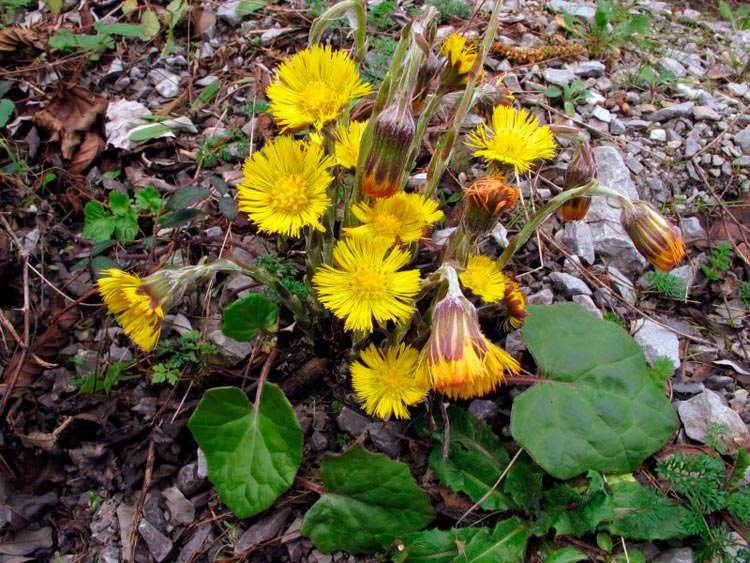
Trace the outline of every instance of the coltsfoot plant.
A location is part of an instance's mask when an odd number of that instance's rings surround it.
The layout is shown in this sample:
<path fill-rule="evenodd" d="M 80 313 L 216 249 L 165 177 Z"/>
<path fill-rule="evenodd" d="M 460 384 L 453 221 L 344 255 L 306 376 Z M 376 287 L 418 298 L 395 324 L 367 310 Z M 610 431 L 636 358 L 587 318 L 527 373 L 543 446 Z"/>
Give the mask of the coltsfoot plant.
<path fill-rule="evenodd" d="M 598 319 L 575 304 L 528 308 L 521 282 L 511 274 L 513 257 L 546 219 L 557 212 L 562 220 L 583 220 L 593 197 L 611 198 L 622 210 L 622 224 L 638 250 L 655 266 L 666 271 L 681 261 L 686 250 L 677 230 L 649 204 L 629 199 L 597 182 L 590 147 L 576 129 L 544 124 L 534 111 L 514 105 L 508 96 L 486 113 L 486 120 L 464 135 L 460 127 L 471 109 L 498 23 L 500 2 L 496 2 L 480 42 L 456 33 L 436 42 L 437 11 L 427 5 L 403 30 L 377 91 L 361 75 L 367 44 L 364 1 L 346 0 L 324 11 L 311 27 L 309 45 L 282 62 L 265 94 L 279 134 L 247 157 L 237 189 L 238 211 L 262 236 L 302 247 L 297 264 L 265 258 L 250 264 L 219 260 L 159 269 L 145 276 L 109 268 L 98 281 L 102 298 L 130 337 L 144 353 L 156 348 L 166 313 L 179 306 L 186 291 L 220 273 L 241 273 L 267 289 L 232 302 L 223 312 L 222 333 L 268 354 L 252 401 L 238 386 L 207 389 L 188 425 L 206 458 L 209 477 L 222 501 L 241 519 L 268 509 L 288 489 L 301 485 L 320 496 L 306 514 L 301 529 L 321 551 L 384 552 L 401 561 L 520 561 L 532 536 L 545 537 L 544 550 L 555 552 L 552 535 L 608 534 L 634 540 L 659 540 L 687 535 L 678 523 L 685 509 L 636 480 L 632 473 L 671 437 L 678 424 L 661 379 L 652 375 L 639 345 L 617 324 Z M 367 414 L 380 419 L 407 419 L 418 413 L 425 439 L 436 439 L 429 466 L 445 486 L 472 499 L 474 510 L 495 511 L 486 527 L 464 528 L 462 517 L 452 529 L 422 531 L 436 515 L 429 498 L 404 463 L 364 450 L 357 441 L 343 453 L 323 458 L 318 483 L 296 479 L 302 461 L 303 437 L 295 412 L 279 386 L 267 380 L 282 328 L 318 347 L 328 346 L 332 366 L 346 366 L 341 379 L 350 378 L 353 395 Z M 499 257 L 487 253 L 483 243 L 521 200 L 520 182 L 560 153 L 559 135 L 571 136 L 575 155 L 560 191 L 530 214 Z M 540 375 L 513 403 L 510 425 L 514 443 L 507 443 L 453 402 L 490 395 L 521 376 L 523 363 L 499 344 L 499 334 L 519 329 Z M 461 188 L 455 210 L 440 196 L 441 180 L 460 142 L 485 172 Z M 426 166 L 426 178 L 416 186 L 407 182 L 424 150 L 425 132 L 448 94 L 458 99 L 451 119 Z M 357 22 L 353 52 L 319 44 L 324 27 L 351 10 Z M 444 245 L 425 247 L 429 232 L 447 221 L 452 230 Z M 609 543 L 613 558 L 620 557 L 624 541 Z"/>

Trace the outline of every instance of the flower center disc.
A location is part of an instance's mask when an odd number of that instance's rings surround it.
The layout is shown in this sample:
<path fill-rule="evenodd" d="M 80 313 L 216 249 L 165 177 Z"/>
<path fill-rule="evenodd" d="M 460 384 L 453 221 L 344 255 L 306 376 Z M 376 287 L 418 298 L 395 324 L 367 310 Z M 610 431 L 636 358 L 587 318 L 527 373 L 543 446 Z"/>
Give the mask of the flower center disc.
<path fill-rule="evenodd" d="M 351 285 L 355 292 L 365 299 L 374 297 L 383 293 L 386 283 L 385 275 L 380 272 L 370 269 L 353 272 L 351 276 Z"/>
<path fill-rule="evenodd" d="M 281 179 L 274 190 L 270 192 L 270 205 L 274 211 L 292 215 L 298 214 L 307 207 L 309 201 L 308 188 L 307 184 L 303 178 L 295 174 Z"/>
<path fill-rule="evenodd" d="M 337 116 L 341 105 L 339 99 L 337 92 L 326 83 L 321 81 L 314 81 L 307 85 L 300 96 L 300 103 L 306 112 L 313 116 L 320 121 L 326 121 Z"/>
<path fill-rule="evenodd" d="M 400 220 L 394 214 L 388 213 L 383 213 L 381 214 L 377 214 L 372 223 L 374 229 L 378 234 L 388 236 L 399 235 Z"/>

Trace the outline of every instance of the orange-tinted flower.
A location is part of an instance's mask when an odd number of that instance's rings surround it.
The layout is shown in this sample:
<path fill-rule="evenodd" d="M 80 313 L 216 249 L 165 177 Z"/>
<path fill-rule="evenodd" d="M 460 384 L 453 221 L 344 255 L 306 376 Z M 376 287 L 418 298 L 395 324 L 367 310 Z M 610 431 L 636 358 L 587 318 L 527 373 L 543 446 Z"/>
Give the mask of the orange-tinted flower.
<path fill-rule="evenodd" d="M 686 250 L 678 229 L 646 202 L 638 200 L 625 205 L 621 217 L 621 223 L 633 242 L 638 251 L 653 265 L 660 270 L 669 271 L 685 258 Z"/>
<path fill-rule="evenodd" d="M 518 200 L 520 193 L 519 189 L 508 184 L 502 176 L 496 175 L 478 178 L 464 190 L 465 205 L 464 210 L 464 222 L 474 234 L 480 234 L 488 232 L 495 226 L 501 212 L 513 208 Z"/>
<path fill-rule="evenodd" d="M 569 190 L 584 186 L 594 180 L 596 172 L 596 168 L 592 152 L 589 144 L 585 142 L 579 144 L 567 168 L 564 181 L 564 189 Z M 558 210 L 558 216 L 565 221 L 575 221 L 584 219 L 587 213 L 591 203 L 591 196 L 584 196 L 571 199 L 564 203 Z"/>
<path fill-rule="evenodd" d="M 508 318 L 506 321 L 506 327 L 515 329 L 521 326 L 527 314 L 527 303 L 526 296 L 521 289 L 518 283 L 510 278 L 506 277 L 505 296 L 502 298 L 508 312 Z"/>

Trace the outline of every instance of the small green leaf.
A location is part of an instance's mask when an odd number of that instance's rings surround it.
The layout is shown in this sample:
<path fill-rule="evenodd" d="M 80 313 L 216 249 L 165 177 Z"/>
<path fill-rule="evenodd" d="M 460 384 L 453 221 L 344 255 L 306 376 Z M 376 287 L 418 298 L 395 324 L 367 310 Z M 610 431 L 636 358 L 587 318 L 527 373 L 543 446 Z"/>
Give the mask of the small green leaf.
<path fill-rule="evenodd" d="M 734 17 L 733 10 L 725 0 L 719 0 L 719 9 L 720 13 L 725 19 L 731 23 L 734 21 Z"/>
<path fill-rule="evenodd" d="M 172 132 L 171 128 L 166 125 L 159 123 L 148 125 L 149 126 L 140 126 L 133 129 L 129 135 L 130 140 L 137 143 L 147 141 L 158 138 L 166 133 Z"/>
<path fill-rule="evenodd" d="M 117 191 L 111 191 L 109 195 L 109 205 L 112 212 L 115 216 L 126 216 L 131 207 L 131 200 L 127 195 Z"/>
<path fill-rule="evenodd" d="M 155 11 L 151 9 L 146 9 L 141 16 L 141 25 L 143 29 L 143 38 L 145 41 L 149 41 L 155 38 L 159 33 L 161 26 L 159 19 Z"/>
<path fill-rule="evenodd" d="M 232 221 L 237 217 L 238 211 L 238 206 L 236 201 L 230 197 L 224 197 L 219 199 L 218 206 L 220 212 L 227 218 Z"/>
<path fill-rule="evenodd" d="M 15 105 L 11 100 L 3 98 L 4 99 L 0 99 L 0 128 L 4 127 L 10 120 L 12 116 L 15 109 Z"/>
<path fill-rule="evenodd" d="M 241 0 L 237 9 L 237 14 L 241 17 L 243 17 L 259 10 L 265 6 L 265 0 Z"/>
<path fill-rule="evenodd" d="M 642 349 L 626 331 L 614 323 L 599 319 L 576 304 L 561 304 L 548 306 L 530 306 L 523 332 L 524 339 L 541 372 L 548 377 L 515 398 L 511 418 L 511 431 L 517 442 L 541 467 L 558 479 L 570 479 L 590 469 L 612 473 L 626 473 L 632 471 L 647 457 L 662 447 L 678 427 L 676 414 L 662 387 L 650 378 Z"/>
<path fill-rule="evenodd" d="M 206 104 L 211 102 L 220 90 L 221 86 L 221 81 L 216 80 L 204 88 L 192 103 L 192 108 L 196 109 L 201 107 Z"/>
<path fill-rule="evenodd" d="M 564 547 L 546 555 L 544 559 L 544 563 L 576 563 L 582 561 L 588 560 L 588 556 L 578 549 L 571 547 Z"/>
<path fill-rule="evenodd" d="M 360 447 L 356 447 L 343 454 L 326 456 L 321 464 L 320 472 L 326 491 L 308 511 L 302 525 L 302 533 L 311 539 L 316 548 L 326 553 L 343 550 L 352 554 L 371 553 L 384 550 L 397 538 L 420 529 L 432 520 L 433 512 L 426 494 L 416 483 L 407 465 L 389 459 L 384 455 L 370 453 Z"/>
<path fill-rule="evenodd" d="M 466 543 L 472 539 L 481 528 L 455 528 L 448 530 L 433 529 L 411 534 L 403 538 L 404 549 L 395 554 L 394 563 L 452 563 L 461 554 Z"/>
<path fill-rule="evenodd" d="M 137 237 L 138 231 L 138 220 L 136 211 L 133 207 L 128 207 L 124 215 L 115 215 L 114 219 L 115 225 L 115 236 L 119 242 L 131 242 Z"/>
<path fill-rule="evenodd" d="M 551 85 L 546 87 L 543 93 L 545 97 L 552 98 L 557 98 L 562 96 L 562 92 L 561 88 L 555 85 Z"/>
<path fill-rule="evenodd" d="M 141 211 L 147 211 L 153 214 L 157 213 L 165 205 L 158 190 L 153 186 L 148 186 L 135 192 L 135 204 L 137 209 Z"/>
<path fill-rule="evenodd" d="M 518 518 L 514 517 L 499 522 L 493 531 L 482 527 L 468 542 L 463 553 L 455 561 L 459 563 L 483 563 L 488 562 L 523 563 L 525 550 L 529 535 L 528 526 Z"/>
<path fill-rule="evenodd" d="M 171 210 L 178 210 L 185 209 L 192 205 L 209 197 L 209 191 L 205 187 L 197 186 L 189 186 L 177 189 L 167 202 L 167 208 Z"/>
<path fill-rule="evenodd" d="M 202 214 L 201 210 L 193 208 L 181 209 L 161 216 L 159 222 L 160 226 L 166 228 L 175 228 L 190 223 L 193 219 Z"/>
<path fill-rule="evenodd" d="M 94 23 L 94 29 L 101 33 L 109 35 L 114 35 L 126 37 L 143 38 L 145 33 L 143 26 L 134 24 L 124 23 L 116 23 L 108 25 L 100 21 Z"/>
<path fill-rule="evenodd" d="M 262 294 L 252 293 L 237 300 L 225 309 L 223 318 L 222 331 L 225 335 L 239 341 L 251 341 L 259 331 L 268 333 L 275 330 L 278 317 L 278 305 Z"/>
<path fill-rule="evenodd" d="M 563 105 L 564 107 L 565 113 L 569 116 L 574 116 L 575 112 L 575 106 L 573 102 L 569 101 L 566 100 Z"/>
<path fill-rule="evenodd" d="M 247 518 L 268 508 L 291 486 L 301 463 L 303 435 L 293 408 L 279 387 L 267 382 L 263 389 L 259 409 L 255 410 L 243 391 L 236 387 L 220 387 L 207 390 L 188 423 L 190 431 L 206 457 L 209 479 L 214 485 L 221 499 L 238 518 Z"/>
<path fill-rule="evenodd" d="M 89 201 L 84 207 L 84 228 L 82 233 L 82 237 L 98 243 L 111 239 L 115 229 L 115 224 L 114 217 L 106 210 L 102 204 L 96 201 Z"/>
<path fill-rule="evenodd" d="M 478 501 L 492 488 L 509 461 L 508 454 L 487 424 L 471 416 L 466 410 L 453 406 L 448 410 L 451 429 L 448 459 L 444 461 L 441 454 L 441 444 L 435 447 L 428 458 L 430 466 L 440 480 L 453 491 L 466 493 L 474 502 Z M 488 498 L 481 504 L 482 508 L 489 510 L 506 510 L 512 505 L 505 493 L 495 487 Z M 435 440 L 442 443 L 442 434 L 436 434 Z"/>
<path fill-rule="evenodd" d="M 45 3 L 53 14 L 57 15 L 61 13 L 63 5 L 63 0 L 45 0 Z"/>

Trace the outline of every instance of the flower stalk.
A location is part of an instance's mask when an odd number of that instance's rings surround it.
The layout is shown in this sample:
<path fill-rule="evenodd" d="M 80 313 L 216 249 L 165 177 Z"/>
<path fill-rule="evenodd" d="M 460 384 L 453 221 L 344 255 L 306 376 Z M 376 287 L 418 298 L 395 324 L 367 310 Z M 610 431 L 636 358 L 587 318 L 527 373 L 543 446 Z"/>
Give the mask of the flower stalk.
<path fill-rule="evenodd" d="M 357 24 L 355 30 L 355 59 L 358 63 L 364 60 L 367 48 L 366 41 L 367 19 L 367 13 L 364 0 L 345 0 L 330 7 L 317 18 L 313 22 L 309 34 L 308 47 L 320 43 L 323 31 L 333 21 L 345 15 L 347 11 L 352 10 L 355 15 Z"/>

